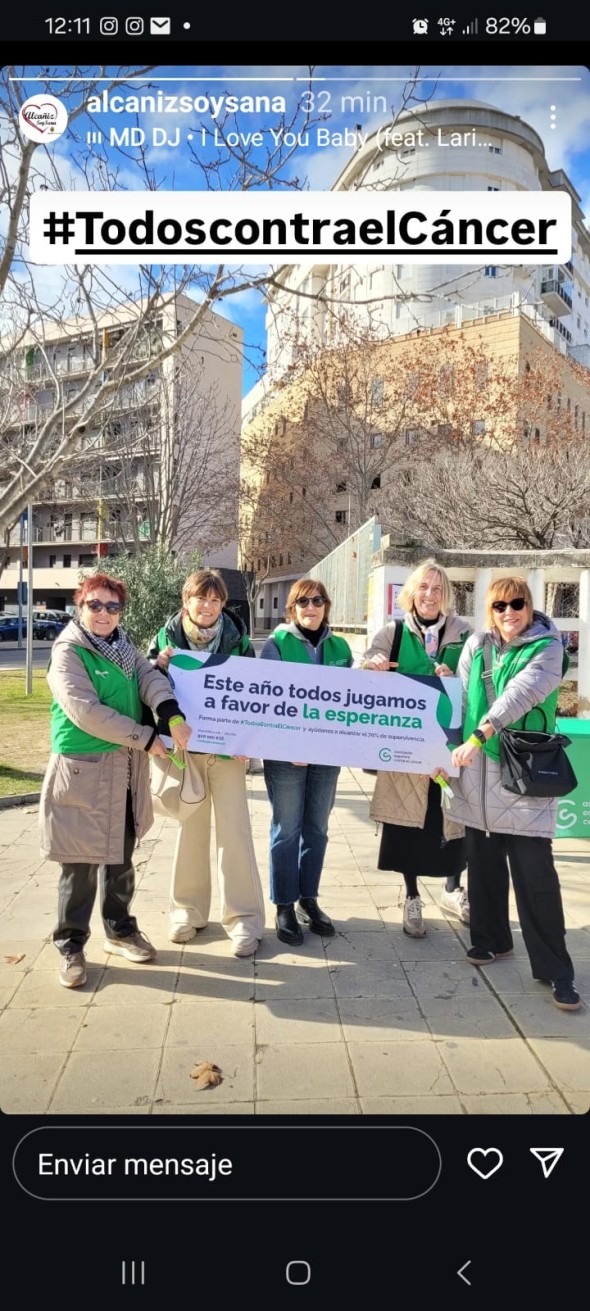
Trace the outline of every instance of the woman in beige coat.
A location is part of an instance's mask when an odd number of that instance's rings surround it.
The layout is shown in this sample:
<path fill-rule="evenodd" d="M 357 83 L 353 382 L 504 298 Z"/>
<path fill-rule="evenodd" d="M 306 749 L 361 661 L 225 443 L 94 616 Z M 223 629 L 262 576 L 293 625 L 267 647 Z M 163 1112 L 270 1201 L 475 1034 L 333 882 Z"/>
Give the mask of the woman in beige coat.
<path fill-rule="evenodd" d="M 86 578 L 75 597 L 78 616 L 61 632 L 52 649 L 48 678 L 53 695 L 51 710 L 51 756 L 42 789 L 40 811 L 41 848 L 46 857 L 62 864 L 58 898 L 58 922 L 52 937 L 62 957 L 60 983 L 69 989 L 84 984 L 87 976 L 84 950 L 100 872 L 102 916 L 106 934 L 105 950 L 136 962 L 151 960 L 156 952 L 129 912 L 134 890 L 133 847 L 153 823 L 148 756 L 168 754 L 155 727 L 142 724 L 142 703 L 166 721 L 176 746 L 183 750 L 191 733 L 165 679 L 132 644 L 118 624 L 126 598 L 125 584 L 103 573 Z"/>
<path fill-rule="evenodd" d="M 464 833 L 462 826 L 448 818 L 441 804 L 441 788 L 426 775 L 379 770 L 370 810 L 371 817 L 383 823 L 378 868 L 402 872 L 405 885 L 403 929 L 410 937 L 424 937 L 423 904 L 418 892 L 417 879 L 424 876 L 445 877 L 442 907 L 465 923 L 470 922 L 467 892 L 461 886 L 461 876 L 466 864 Z M 454 675 L 463 646 L 473 629 L 455 613 L 451 584 L 444 570 L 431 558 L 418 565 L 406 582 L 398 598 L 398 606 L 406 612 L 404 620 L 389 623 L 374 636 L 362 667 L 385 672 L 396 668 L 399 673 L 445 677 Z"/>

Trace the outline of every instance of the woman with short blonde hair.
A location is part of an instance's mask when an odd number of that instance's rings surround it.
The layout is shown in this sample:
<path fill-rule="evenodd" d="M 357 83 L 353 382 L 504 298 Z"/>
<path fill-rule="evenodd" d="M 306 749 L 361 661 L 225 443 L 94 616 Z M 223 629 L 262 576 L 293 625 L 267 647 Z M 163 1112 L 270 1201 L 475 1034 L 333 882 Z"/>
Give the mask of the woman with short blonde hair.
<path fill-rule="evenodd" d="M 418 890 L 418 878 L 426 876 L 445 877 L 445 886 L 441 900 L 442 909 L 466 923 L 470 922 L 467 892 L 460 884 L 466 861 L 463 827 L 450 820 L 441 807 L 441 788 L 427 776 L 393 771 L 379 771 L 370 808 L 371 817 L 382 823 L 378 869 L 401 872 L 405 886 L 402 925 L 404 933 L 415 938 L 424 937 L 423 903 Z M 398 597 L 397 605 L 406 612 L 405 619 L 390 622 L 375 635 L 365 657 L 363 668 L 387 672 L 447 677 L 454 674 L 464 644 L 472 629 L 455 613 L 452 587 L 445 570 L 429 557 L 413 570 Z"/>

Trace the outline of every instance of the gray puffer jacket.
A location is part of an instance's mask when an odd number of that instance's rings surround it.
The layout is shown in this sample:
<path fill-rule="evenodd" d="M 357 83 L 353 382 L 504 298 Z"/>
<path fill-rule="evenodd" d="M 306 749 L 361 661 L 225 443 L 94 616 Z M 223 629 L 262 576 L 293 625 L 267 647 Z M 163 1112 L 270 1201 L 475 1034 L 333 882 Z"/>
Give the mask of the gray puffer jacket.
<path fill-rule="evenodd" d="M 555 830 L 557 800 L 514 795 L 502 787 L 500 776 L 500 764 L 479 750 L 470 766 L 462 768 L 460 778 L 452 778 L 450 782 L 454 795 L 449 814 L 454 820 L 482 831 L 536 837 L 553 838 Z M 535 610 L 531 626 L 509 645 L 520 645 L 546 637 L 554 639 L 511 679 L 503 694 L 494 701 L 485 717 L 497 731 L 514 723 L 548 696 L 562 680 L 563 648 L 560 634 L 550 618 Z M 474 653 L 482 646 L 485 634 L 479 633 L 469 638 L 460 659 L 457 671 L 462 680 L 465 699 Z M 501 640 L 495 629 L 490 635 L 497 649 L 501 649 Z"/>

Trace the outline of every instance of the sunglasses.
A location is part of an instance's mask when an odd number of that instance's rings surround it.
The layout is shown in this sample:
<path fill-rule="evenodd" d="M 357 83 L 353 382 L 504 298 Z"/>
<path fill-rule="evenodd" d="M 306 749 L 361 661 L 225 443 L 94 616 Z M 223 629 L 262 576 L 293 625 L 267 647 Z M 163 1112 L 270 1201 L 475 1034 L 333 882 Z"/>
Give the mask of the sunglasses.
<path fill-rule="evenodd" d="M 317 607 L 324 607 L 325 603 L 324 597 L 317 595 L 310 597 L 302 597 L 294 603 L 302 608 L 306 608 L 310 605 Z"/>
<path fill-rule="evenodd" d="M 117 614 L 121 611 L 122 607 L 120 602 L 112 602 L 104 603 L 96 599 L 92 599 L 86 602 L 87 607 L 94 613 L 99 613 L 104 609 L 108 614 L 113 615 Z"/>
<path fill-rule="evenodd" d="M 493 611 L 502 614 L 509 608 L 516 612 L 519 612 L 523 610 L 526 604 L 525 598 L 521 597 L 517 597 L 509 601 L 500 600 L 492 602 L 492 607 Z"/>

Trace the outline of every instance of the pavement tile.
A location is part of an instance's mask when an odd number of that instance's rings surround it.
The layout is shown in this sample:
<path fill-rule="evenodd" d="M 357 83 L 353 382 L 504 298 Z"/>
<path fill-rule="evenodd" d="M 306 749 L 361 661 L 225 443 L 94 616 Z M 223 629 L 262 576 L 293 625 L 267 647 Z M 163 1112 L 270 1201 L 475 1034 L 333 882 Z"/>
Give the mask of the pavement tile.
<path fill-rule="evenodd" d="M 254 1042 L 254 1008 L 252 1003 L 211 998 L 184 999 L 170 1007 L 170 1022 L 166 1038 L 166 1047 L 184 1047 L 192 1050 L 206 1042 L 230 1044 L 237 1042 L 246 1044 Z"/>
<path fill-rule="evenodd" d="M 117 1051 L 111 1050 L 106 1058 L 104 1051 L 72 1052 L 51 1102 L 52 1113 L 84 1114 L 92 1109 L 104 1111 L 107 1106 L 116 1113 L 122 1113 L 119 1108 L 148 1105 L 153 1101 L 161 1053 L 156 1049 L 144 1050 L 138 1048 L 131 1050 Z"/>
<path fill-rule="evenodd" d="M 518 1038 L 480 1039 L 458 1037 L 452 1040 L 443 1040 L 437 1044 L 439 1052 L 448 1069 L 455 1087 L 459 1093 L 512 1093 L 541 1091 L 549 1087 L 552 1081 L 547 1072 Z"/>
<path fill-rule="evenodd" d="M 338 1115 L 356 1115 L 360 1114 L 358 1101 L 351 1099 L 337 1099 L 331 1097 L 323 1099 L 278 1100 L 274 1101 L 270 1100 L 257 1103 L 257 1116 L 294 1115 L 307 1115 L 332 1117 Z"/>
<path fill-rule="evenodd" d="M 343 998 L 339 1000 L 340 1016 L 346 1042 L 361 1041 L 366 1042 L 396 1041 L 399 1037 L 409 1040 L 429 1037 L 429 1028 L 414 997 L 360 998 Z"/>
<path fill-rule="evenodd" d="M 417 1115 L 436 1115 L 455 1114 L 459 1115 L 463 1113 L 463 1106 L 461 1101 L 455 1093 L 451 1095 L 421 1096 L 412 1097 L 404 1096 L 397 1097 L 385 1096 L 381 1097 L 373 1096 L 361 1098 L 362 1113 L 367 1115 L 400 1116 L 408 1116 L 412 1118 Z"/>
<path fill-rule="evenodd" d="M 454 1093 L 454 1088 L 436 1045 L 429 1041 L 406 1042 L 405 1037 L 395 1042 L 350 1042 L 349 1048 L 355 1079 L 360 1097 L 372 1096 L 419 1095 L 448 1095 Z"/>
<path fill-rule="evenodd" d="M 326 957 L 331 965 L 346 961 L 360 962 L 375 960 L 384 960 L 392 963 L 398 959 L 392 938 L 381 928 L 380 932 L 377 928 L 371 932 L 341 930 L 334 938 L 326 940 Z"/>
<path fill-rule="evenodd" d="M 471 993 L 462 995 L 451 1002 L 437 998 L 420 996 L 420 1006 L 425 1016 L 429 1030 L 436 1039 L 457 1036 L 467 1038 L 508 1038 L 517 1036 L 515 1025 L 495 998 L 490 995 L 481 995 L 473 989 Z"/>
<path fill-rule="evenodd" d="M 574 1023 L 580 1012 L 570 1013 L 563 1012 L 563 1017 L 570 1020 L 571 1030 L 567 1037 L 532 1038 L 529 1044 L 547 1070 L 553 1082 L 567 1098 L 570 1092 L 584 1094 L 586 1098 L 586 1111 L 590 1106 L 590 1040 L 583 1036 L 577 1036 Z"/>
<path fill-rule="evenodd" d="M 20 1009 L 12 1007 L 0 1016 L 0 1052 L 3 1058 L 6 1053 L 20 1053 L 69 1052 L 73 1045 L 84 1021 L 84 1014 L 79 1007 L 72 1007 L 69 1011 L 63 1007 L 53 1009 L 46 1007 L 31 1009 Z"/>
<path fill-rule="evenodd" d="M 78 1033 L 75 1048 L 76 1053 L 95 1051 L 109 1052 L 118 1050 L 129 1051 L 136 1049 L 161 1048 L 170 1016 L 170 1006 L 165 1003 L 148 1004 L 109 1005 L 93 1006 L 88 1009 Z"/>
<path fill-rule="evenodd" d="M 63 1053 L 25 1053 L 21 1052 L 3 1056 L 0 1066 L 0 1108 L 6 1114 L 45 1114 L 63 1065 L 64 1058 Z"/>
<path fill-rule="evenodd" d="M 403 967 L 413 991 L 419 1000 L 430 997 L 450 1001 L 460 997 L 472 996 L 476 988 L 478 996 L 485 988 L 485 983 L 478 977 L 478 973 L 461 959 L 435 963 L 411 960 L 405 961 Z"/>
<path fill-rule="evenodd" d="M 200 1051 L 197 1046 L 192 1052 L 176 1047 L 165 1049 L 155 1097 L 164 1110 L 167 1106 L 205 1103 L 212 1106 L 241 1102 L 254 1102 L 254 1059 L 252 1043 L 230 1044 L 217 1042 L 213 1051 L 210 1043 Z M 199 1089 L 190 1077 L 192 1068 L 201 1060 L 210 1060 L 219 1066 L 223 1075 L 222 1083 L 214 1087 Z"/>
<path fill-rule="evenodd" d="M 152 1115 L 157 1116 L 179 1115 L 186 1116 L 202 1115 L 207 1116 L 225 1116 L 236 1115 L 253 1116 L 255 1112 L 254 1102 L 229 1102 L 221 1105 L 218 1100 L 214 1106 L 201 1101 L 182 1104 L 166 1104 L 156 1101 L 153 1106 Z M 202 1096 L 208 1096 L 206 1092 Z"/>
<path fill-rule="evenodd" d="M 538 995 L 524 994 L 502 994 L 502 1002 L 522 1032 L 529 1037 L 556 1037 L 563 1038 L 572 1032 L 566 1027 L 573 1014 L 560 1010 L 553 1002 L 550 988 L 538 983 Z M 590 1008 L 584 1004 L 576 1014 L 576 1041 L 581 1034 L 590 1040 Z"/>
<path fill-rule="evenodd" d="M 135 854 L 138 894 L 134 910 L 159 951 L 155 962 L 142 966 L 105 954 L 99 906 L 95 906 L 87 952 L 89 980 L 83 989 L 65 990 L 58 983 L 59 960 L 52 941 L 60 867 L 39 857 L 36 814 L 17 809 L 0 812 L 0 1053 L 0 1107 L 4 1091 L 11 1110 L 57 1115 L 80 1112 L 118 1116 L 271 1115 L 572 1114 L 585 1113 L 590 1103 L 590 886 L 588 882 L 588 842 L 555 843 L 570 949 L 584 1006 L 571 1016 L 556 1009 L 547 990 L 533 979 L 511 896 L 515 957 L 480 971 L 464 962 L 470 930 L 440 909 L 441 880 L 420 879 L 427 933 L 422 941 L 404 936 L 398 896 L 403 881 L 398 874 L 377 869 L 379 839 L 368 813 L 373 781 L 359 771 L 342 770 L 319 899 L 336 924 L 338 937 L 328 941 L 306 931 L 303 946 L 295 952 L 277 941 L 267 887 L 269 806 L 262 776 L 248 776 L 250 810 L 265 890 L 266 931 L 256 958 L 235 959 L 219 918 L 219 896 L 214 882 L 210 924 L 186 947 L 168 942 L 168 891 L 177 825 L 159 818 Z M 216 1061 L 225 1071 L 222 1086 L 200 1093 L 188 1075 L 198 1056 Z M 24 960 L 9 966 L 3 956 L 22 953 Z"/>
<path fill-rule="evenodd" d="M 467 1114 L 482 1115 L 562 1115 L 570 1113 L 567 1105 L 556 1089 L 552 1089 L 544 1092 L 530 1093 L 512 1093 L 489 1095 L 484 1093 L 476 1096 L 463 1096 L 462 1101 Z"/>
<path fill-rule="evenodd" d="M 16 993 L 20 985 L 23 976 L 18 974 L 13 977 L 12 982 L 6 986 L 0 986 L 0 1012 L 4 1011 L 10 1004 Z"/>
<path fill-rule="evenodd" d="M 347 962 L 330 966 L 330 976 L 334 992 L 338 999 L 355 997 L 376 998 L 384 998 L 411 997 L 411 989 L 402 966 L 395 961 L 378 961 Z"/>
<path fill-rule="evenodd" d="M 339 1045 L 302 1042 L 292 1046 L 286 1044 L 270 1045 L 258 1048 L 256 1060 L 257 1107 L 269 1100 L 289 1100 L 325 1098 L 345 1098 L 354 1096 L 355 1090 L 345 1049 Z"/>
<path fill-rule="evenodd" d="M 83 986 L 73 989 L 62 987 L 59 982 L 59 958 L 55 952 L 56 962 L 54 970 L 31 970 L 22 980 L 18 993 L 18 1007 L 25 1009 L 39 1007 L 48 1008 L 61 1007 L 85 1007 L 93 1002 L 98 985 L 104 971 L 99 968 L 89 968 L 87 982 Z"/>
<path fill-rule="evenodd" d="M 270 1000 L 257 1004 L 254 1012 L 257 1044 L 266 1045 L 312 1043 L 333 1043 L 342 1041 L 338 1012 L 335 1000 L 331 998 L 310 998 L 302 1000 Z"/>
<path fill-rule="evenodd" d="M 270 961 L 262 960 L 257 963 L 256 972 L 255 993 L 257 1001 L 275 999 L 279 1000 L 299 998 L 325 998 L 333 996 L 331 977 L 322 953 L 321 959 L 305 959 L 291 955 L 288 948 L 285 953 Z"/>

